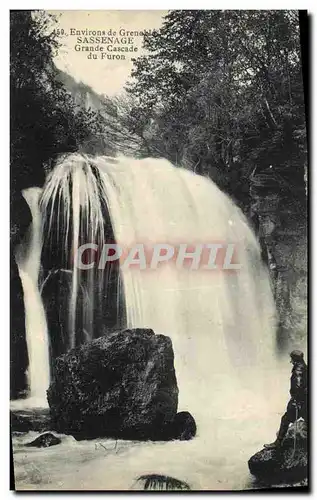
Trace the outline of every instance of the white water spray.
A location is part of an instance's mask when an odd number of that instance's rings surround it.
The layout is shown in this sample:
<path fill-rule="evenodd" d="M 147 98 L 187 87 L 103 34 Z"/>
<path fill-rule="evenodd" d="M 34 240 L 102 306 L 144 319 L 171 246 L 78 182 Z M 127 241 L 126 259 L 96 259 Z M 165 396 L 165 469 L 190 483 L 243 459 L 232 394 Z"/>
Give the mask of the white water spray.
<path fill-rule="evenodd" d="M 29 361 L 27 374 L 29 389 L 29 398 L 25 404 L 35 406 L 47 406 L 46 394 L 49 384 L 49 352 L 47 327 L 44 309 L 38 285 L 42 244 L 41 226 L 42 224 L 39 203 L 41 192 L 41 188 L 30 188 L 23 191 L 23 195 L 30 208 L 32 216 L 32 223 L 29 236 L 29 241 L 21 243 L 16 253 L 16 259 L 22 284 L 24 296 L 26 337 Z"/>
<path fill-rule="evenodd" d="M 96 157 L 92 158 L 73 153 L 60 160 L 48 180 L 41 199 L 45 220 L 52 221 L 54 215 L 64 223 L 65 230 L 61 231 L 65 252 L 68 248 L 68 228 L 72 227 L 72 248 L 77 249 L 85 237 L 102 247 L 105 230 L 102 203 L 106 203 L 118 245 L 129 248 L 136 243 L 189 243 L 219 241 L 239 246 L 239 262 L 242 268 L 237 273 L 190 271 L 186 269 L 176 269 L 173 261 L 152 272 L 133 269 L 122 269 L 128 327 L 152 327 L 156 333 L 164 333 L 172 338 L 175 356 L 175 366 L 180 393 L 179 409 L 192 411 L 200 428 L 207 426 L 210 417 L 230 415 L 237 407 L 242 411 L 250 412 L 250 399 L 254 408 L 272 406 L 272 386 L 276 387 L 276 377 L 274 307 L 268 277 L 261 263 L 259 246 L 242 213 L 217 187 L 212 181 L 180 168 L 175 168 L 167 160 Z M 74 268 L 70 304 L 71 345 L 75 345 L 75 324 L 77 295 L 83 271 Z"/>
<path fill-rule="evenodd" d="M 63 476 L 60 466 L 60 457 L 49 464 L 48 480 L 69 489 L 128 489 L 139 475 L 149 473 L 165 474 L 187 481 L 193 489 L 244 489 L 248 479 L 247 460 L 265 441 L 273 439 L 288 392 L 288 376 L 276 371 L 274 309 L 268 276 L 261 263 L 259 246 L 244 217 L 232 202 L 210 180 L 173 166 L 168 161 L 155 159 L 137 160 L 126 158 L 88 158 L 76 153 L 60 159 L 47 181 L 41 200 L 43 216 L 48 225 L 46 235 L 58 224 L 61 245 L 69 262 L 69 253 L 85 242 L 103 245 L 106 228 L 103 209 L 105 204 L 109 212 L 116 242 L 125 249 L 139 243 L 189 244 L 212 242 L 234 243 L 239 249 L 240 270 L 236 274 L 223 271 L 191 271 L 177 268 L 172 261 L 155 270 L 121 269 L 128 327 L 149 327 L 172 338 L 175 357 L 175 367 L 179 389 L 179 410 L 189 410 L 196 419 L 198 430 L 197 437 L 189 442 L 141 443 L 135 448 L 127 443 L 125 452 L 100 457 L 87 462 L 86 457 L 91 442 L 82 443 L 86 462 L 79 467 L 77 461 L 79 443 L 74 443 L 75 462 L 72 467 L 69 448 L 65 448 L 65 459 L 70 468 Z M 29 256 L 18 264 L 25 294 L 27 322 L 36 321 L 38 325 L 44 320 L 43 307 L 39 299 L 37 281 L 41 242 L 38 222 L 37 195 L 26 197 L 33 213 L 33 237 Z M 78 301 L 79 290 L 83 284 L 89 292 L 99 287 L 108 276 L 73 269 L 69 305 L 69 346 L 76 345 L 76 316 L 83 315 L 88 340 L 93 333 L 89 329 L 95 310 L 93 302 L 87 302 L 83 312 Z M 48 353 L 47 346 L 30 357 L 30 375 L 41 368 L 48 376 Z M 38 329 L 27 327 L 28 347 L 34 353 Z M 43 392 L 34 374 L 32 394 Z M 54 464 L 57 470 L 52 476 Z"/>

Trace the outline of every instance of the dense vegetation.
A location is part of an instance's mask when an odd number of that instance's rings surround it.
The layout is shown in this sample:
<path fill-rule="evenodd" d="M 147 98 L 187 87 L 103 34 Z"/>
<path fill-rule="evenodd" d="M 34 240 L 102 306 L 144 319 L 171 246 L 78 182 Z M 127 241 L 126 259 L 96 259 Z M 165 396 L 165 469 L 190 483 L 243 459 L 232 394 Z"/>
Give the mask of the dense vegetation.
<path fill-rule="evenodd" d="M 139 136 L 143 154 L 166 157 L 176 164 L 186 166 L 200 173 L 209 175 L 225 190 L 246 203 L 253 171 L 260 172 L 269 168 L 280 186 L 287 185 L 291 188 L 301 186 L 304 201 L 304 170 L 306 155 L 306 133 L 300 50 L 298 13 L 294 11 L 188 11 L 174 10 L 166 16 L 161 30 L 145 38 L 146 55 L 134 61 L 133 80 L 126 86 L 131 98 L 130 129 Z"/>
<path fill-rule="evenodd" d="M 11 126 L 11 183 L 12 189 L 19 189 L 34 185 L 42 185 L 44 178 L 44 169 L 59 153 L 78 150 L 85 145 L 90 138 L 102 134 L 102 129 L 98 114 L 93 111 L 83 110 L 76 106 L 71 96 L 55 76 L 56 69 L 53 64 L 53 56 L 59 45 L 57 38 L 49 27 L 54 22 L 54 18 L 43 13 L 31 13 L 31 11 L 11 11 L 10 16 L 10 104 Z"/>
<path fill-rule="evenodd" d="M 89 152 L 105 153 L 117 151 L 142 156 L 159 156 L 213 178 L 226 191 L 233 195 L 243 208 L 249 207 L 250 184 L 254 175 L 270 169 L 270 176 L 279 188 L 292 191 L 295 187 L 300 204 L 305 202 L 304 170 L 306 166 L 306 134 L 300 50 L 298 13 L 294 11 L 264 11 L 177 10 L 168 12 L 161 30 L 145 37 L 146 55 L 135 60 L 132 76 L 126 88 L 127 94 L 113 99 L 105 98 L 103 109 L 87 109 L 77 104 L 60 79 L 56 78 L 56 69 L 53 63 L 54 52 L 58 50 L 59 44 L 53 30 L 48 28 L 54 21 L 53 17 L 41 12 L 11 11 L 11 156 L 13 185 L 24 188 L 30 182 L 42 184 L 43 166 L 48 165 L 58 153 L 83 149 Z"/>

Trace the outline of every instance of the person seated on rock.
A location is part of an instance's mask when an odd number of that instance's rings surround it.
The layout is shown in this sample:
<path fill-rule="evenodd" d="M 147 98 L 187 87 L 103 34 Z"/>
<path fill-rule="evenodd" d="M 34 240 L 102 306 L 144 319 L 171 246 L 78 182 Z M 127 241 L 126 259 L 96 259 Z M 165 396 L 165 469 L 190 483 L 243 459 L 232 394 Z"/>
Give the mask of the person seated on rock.
<path fill-rule="evenodd" d="M 287 406 L 286 412 L 282 417 L 280 427 L 277 435 L 277 439 L 272 443 L 263 445 L 266 448 L 273 448 L 281 446 L 286 435 L 290 423 L 294 422 L 298 419 L 302 417 L 307 424 L 307 366 L 304 360 L 304 356 L 302 352 L 297 350 L 290 352 L 291 362 L 293 365 L 292 374 L 290 379 L 291 383 L 290 392 L 291 398 Z"/>

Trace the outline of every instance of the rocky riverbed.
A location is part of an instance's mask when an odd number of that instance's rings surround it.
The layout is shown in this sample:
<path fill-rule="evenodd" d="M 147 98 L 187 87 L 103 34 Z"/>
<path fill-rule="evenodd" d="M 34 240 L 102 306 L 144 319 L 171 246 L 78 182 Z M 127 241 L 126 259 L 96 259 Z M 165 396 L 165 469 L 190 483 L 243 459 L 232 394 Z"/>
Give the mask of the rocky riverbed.
<path fill-rule="evenodd" d="M 105 439 L 100 439 L 77 441 L 71 436 L 66 436 L 52 431 L 54 435 L 61 439 L 61 443 L 49 447 L 41 448 L 26 446 L 44 432 L 33 431 L 21 433 L 13 432 L 13 452 L 15 476 L 15 485 L 18 490 L 144 490 L 144 481 L 137 479 L 147 474 L 158 474 L 172 477 L 187 483 L 192 490 L 241 490 L 268 487 L 257 482 L 250 473 L 248 467 L 249 458 L 262 448 L 263 444 L 274 437 L 274 431 L 278 426 L 281 415 L 276 413 L 266 416 L 265 420 L 257 419 L 247 413 L 229 418 L 211 420 L 208 434 L 204 433 L 204 438 L 198 436 L 190 441 L 151 442 Z M 295 486 L 282 484 L 278 487 Z M 37 415 L 42 411 L 38 410 Z"/>

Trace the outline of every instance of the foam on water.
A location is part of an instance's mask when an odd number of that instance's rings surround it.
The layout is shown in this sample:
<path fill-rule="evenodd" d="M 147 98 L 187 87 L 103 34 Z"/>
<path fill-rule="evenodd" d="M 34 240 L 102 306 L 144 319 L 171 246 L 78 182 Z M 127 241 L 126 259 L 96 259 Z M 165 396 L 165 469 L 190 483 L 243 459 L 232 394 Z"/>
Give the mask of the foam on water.
<path fill-rule="evenodd" d="M 27 344 L 29 363 L 28 369 L 29 401 L 20 404 L 25 404 L 28 406 L 47 406 L 46 393 L 49 383 L 50 372 L 49 365 L 49 347 L 47 327 L 44 308 L 40 294 L 38 285 L 42 244 L 42 235 L 41 228 L 42 224 L 41 215 L 39 207 L 39 200 L 41 193 L 41 188 L 29 188 L 23 191 L 23 195 L 30 208 L 32 216 L 32 224 L 30 229 L 29 240 L 21 244 L 16 253 L 16 259 L 22 284 L 24 297 L 26 338 Z"/>

